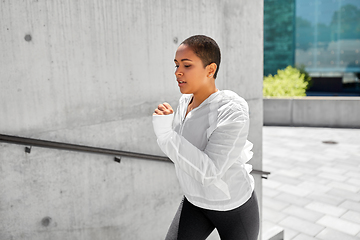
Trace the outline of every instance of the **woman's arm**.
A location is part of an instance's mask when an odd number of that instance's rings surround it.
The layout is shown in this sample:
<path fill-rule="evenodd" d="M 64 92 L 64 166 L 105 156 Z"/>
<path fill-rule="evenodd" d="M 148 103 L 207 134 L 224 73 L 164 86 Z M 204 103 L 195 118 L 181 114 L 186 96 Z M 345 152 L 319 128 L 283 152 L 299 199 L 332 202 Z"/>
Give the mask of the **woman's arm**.
<path fill-rule="evenodd" d="M 153 115 L 153 122 L 154 130 L 158 139 L 158 143 L 163 152 L 179 167 L 188 174 L 205 186 L 213 184 L 218 185 L 222 177 L 235 161 L 241 160 L 244 163 L 248 161 L 252 155 L 245 156 L 241 154 L 245 145 L 248 142 L 247 139 L 249 124 L 248 114 L 240 110 L 238 111 L 230 111 L 224 120 L 216 128 L 211 135 L 204 151 L 200 150 L 172 129 L 173 114 L 167 115 Z"/>

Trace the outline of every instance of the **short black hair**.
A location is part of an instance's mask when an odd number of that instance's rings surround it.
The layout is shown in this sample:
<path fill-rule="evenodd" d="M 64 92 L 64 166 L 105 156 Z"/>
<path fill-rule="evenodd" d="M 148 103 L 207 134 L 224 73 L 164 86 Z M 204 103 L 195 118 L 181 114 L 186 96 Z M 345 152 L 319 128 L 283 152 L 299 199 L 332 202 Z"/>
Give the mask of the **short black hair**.
<path fill-rule="evenodd" d="M 207 36 L 203 35 L 195 35 L 188 38 L 181 43 L 187 46 L 202 60 L 204 67 L 204 68 L 208 65 L 214 62 L 217 66 L 217 68 L 214 74 L 214 79 L 216 79 L 220 64 L 221 58 L 221 56 L 220 49 L 217 43 L 211 38 Z"/>

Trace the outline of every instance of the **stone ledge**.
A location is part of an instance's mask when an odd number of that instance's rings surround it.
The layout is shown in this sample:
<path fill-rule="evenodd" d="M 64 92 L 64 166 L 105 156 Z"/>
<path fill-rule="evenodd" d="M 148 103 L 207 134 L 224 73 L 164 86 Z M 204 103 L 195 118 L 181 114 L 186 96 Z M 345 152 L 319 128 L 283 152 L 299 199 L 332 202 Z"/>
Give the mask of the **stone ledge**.
<path fill-rule="evenodd" d="M 265 240 L 284 240 L 284 229 L 280 227 L 276 226 L 272 228 L 265 233 L 264 234 L 262 239 Z"/>
<path fill-rule="evenodd" d="M 267 126 L 275 125 L 280 126 L 296 126 L 319 127 L 328 127 L 351 128 L 360 128 L 360 97 L 304 97 L 300 98 L 263 98 L 264 108 L 264 125 Z"/>

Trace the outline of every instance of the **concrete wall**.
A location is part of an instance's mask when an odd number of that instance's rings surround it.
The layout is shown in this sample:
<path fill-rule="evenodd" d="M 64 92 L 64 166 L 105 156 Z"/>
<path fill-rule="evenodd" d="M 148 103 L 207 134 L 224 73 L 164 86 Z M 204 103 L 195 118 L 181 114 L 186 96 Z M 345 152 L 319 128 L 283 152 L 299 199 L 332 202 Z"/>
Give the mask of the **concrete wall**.
<path fill-rule="evenodd" d="M 303 98 L 264 98 L 264 125 L 274 125 L 297 126 L 331 127 L 352 128 L 360 128 L 360 97 L 307 97 Z"/>
<path fill-rule="evenodd" d="M 175 80 L 173 60 L 176 48 L 182 40 L 193 34 L 206 34 L 217 40 L 222 50 L 223 59 L 217 81 L 219 89 L 232 89 L 248 100 L 251 110 L 251 126 L 250 139 L 255 145 L 254 168 L 261 169 L 262 147 L 262 32 L 263 1 L 212 0 L 208 1 L 146 1 L 134 0 L 112 1 L 52 1 L 38 0 L 16 1 L 0 1 L 0 133 L 56 141 L 153 154 L 162 154 L 156 143 L 151 124 L 151 114 L 159 102 L 167 101 L 175 107 L 180 96 Z M 33 148 L 30 154 L 24 152 L 24 146 L 0 143 L 0 239 L 87 239 L 163 239 L 182 196 L 173 168 L 171 163 L 124 158 L 120 164 L 113 162 L 113 157 L 47 149 Z M 261 178 L 255 175 L 259 199 L 261 200 Z"/>

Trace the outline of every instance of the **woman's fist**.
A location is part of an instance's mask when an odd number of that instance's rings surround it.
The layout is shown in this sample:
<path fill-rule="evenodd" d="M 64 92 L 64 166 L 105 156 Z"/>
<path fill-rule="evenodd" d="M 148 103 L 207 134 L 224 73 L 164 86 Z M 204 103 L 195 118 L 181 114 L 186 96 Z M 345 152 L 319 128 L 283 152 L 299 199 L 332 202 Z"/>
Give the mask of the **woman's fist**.
<path fill-rule="evenodd" d="M 173 110 L 169 103 L 164 102 L 166 103 L 160 104 L 158 105 L 157 110 L 156 108 L 153 115 L 168 115 L 173 113 Z"/>

